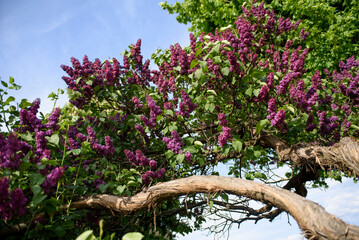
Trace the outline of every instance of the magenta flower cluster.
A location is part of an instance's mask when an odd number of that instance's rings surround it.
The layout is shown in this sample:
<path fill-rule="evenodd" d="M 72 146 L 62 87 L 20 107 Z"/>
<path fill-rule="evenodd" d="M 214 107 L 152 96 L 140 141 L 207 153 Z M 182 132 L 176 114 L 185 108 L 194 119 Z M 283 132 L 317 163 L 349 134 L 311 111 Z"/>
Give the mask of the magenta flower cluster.
<path fill-rule="evenodd" d="M 227 145 L 228 139 L 229 141 L 232 137 L 231 132 L 231 128 L 223 126 L 222 127 L 222 131 L 219 136 L 218 138 L 218 142 L 221 147 L 223 147 L 226 143 Z"/>
<path fill-rule="evenodd" d="M 42 188 L 45 194 L 51 193 L 50 192 L 51 188 L 55 187 L 57 184 L 59 180 L 63 174 L 65 170 L 64 167 L 56 167 L 47 175 L 45 180 L 43 184 L 42 183 Z"/>
<path fill-rule="evenodd" d="M 192 113 L 198 106 L 198 104 L 194 104 L 191 99 L 188 95 L 184 89 L 181 89 L 181 93 L 182 101 L 180 104 L 180 111 L 176 113 L 178 114 L 176 115 L 181 115 L 187 118 L 189 117 L 190 113 Z"/>
<path fill-rule="evenodd" d="M 17 215 L 22 216 L 26 214 L 27 210 L 26 206 L 27 200 L 22 190 L 23 189 L 17 188 L 13 189 L 10 195 L 9 186 L 9 179 L 6 177 L 2 177 L 0 180 L 0 215 L 2 219 L 6 220 L 10 220 L 14 215 L 15 214 L 19 214 Z"/>
<path fill-rule="evenodd" d="M 267 113 L 268 111 L 267 119 L 270 120 L 272 126 L 276 127 L 278 130 L 283 131 L 287 131 L 287 125 L 285 122 L 285 111 L 282 109 L 277 112 L 276 103 L 275 99 L 273 98 L 271 98 L 268 103 L 268 108 Z"/>
<path fill-rule="evenodd" d="M 21 159 L 33 148 L 29 144 L 25 142 L 19 141 L 17 136 L 16 133 L 10 133 L 7 139 L 2 135 L 0 133 L 0 167 L 6 169 L 16 169 L 20 166 L 21 162 Z"/>
<path fill-rule="evenodd" d="M 157 169 L 158 165 L 156 161 L 154 160 L 149 159 L 145 156 L 144 155 L 140 149 L 136 150 L 135 154 L 130 151 L 126 149 L 124 152 L 128 160 L 128 161 L 132 163 L 132 165 L 137 166 L 149 167 L 152 169 L 143 174 L 142 176 L 142 180 L 144 184 L 146 184 L 151 180 L 149 179 L 154 179 L 159 178 L 157 179 L 163 178 L 166 170 L 164 168 L 158 169 L 160 170 L 154 171 Z"/>
<path fill-rule="evenodd" d="M 168 149 L 172 150 L 175 154 L 181 154 L 182 152 L 181 148 L 184 146 L 184 143 L 183 143 L 181 138 L 177 132 L 176 130 L 175 130 L 171 132 L 172 138 L 172 139 L 167 137 L 163 137 L 163 142 L 166 143 Z"/>
<path fill-rule="evenodd" d="M 156 125 L 157 120 L 157 116 L 159 116 L 162 112 L 162 111 L 159 106 L 157 106 L 153 99 L 148 95 L 146 98 L 148 106 L 150 110 L 150 119 L 143 115 L 142 114 L 141 119 L 146 126 L 150 128 L 150 129 L 155 127 Z"/>

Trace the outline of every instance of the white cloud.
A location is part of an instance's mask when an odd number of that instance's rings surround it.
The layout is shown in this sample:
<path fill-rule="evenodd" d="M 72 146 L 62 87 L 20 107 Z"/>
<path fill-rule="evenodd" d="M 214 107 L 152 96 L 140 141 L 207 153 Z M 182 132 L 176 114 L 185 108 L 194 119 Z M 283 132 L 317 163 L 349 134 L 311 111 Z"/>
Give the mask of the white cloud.
<path fill-rule="evenodd" d="M 52 21 L 48 22 L 45 26 L 38 30 L 36 31 L 39 33 L 47 33 L 54 30 L 59 27 L 65 24 L 77 14 L 70 10 L 69 11 L 63 12 L 60 14 L 59 14 L 57 18 L 52 18 L 51 17 Z"/>

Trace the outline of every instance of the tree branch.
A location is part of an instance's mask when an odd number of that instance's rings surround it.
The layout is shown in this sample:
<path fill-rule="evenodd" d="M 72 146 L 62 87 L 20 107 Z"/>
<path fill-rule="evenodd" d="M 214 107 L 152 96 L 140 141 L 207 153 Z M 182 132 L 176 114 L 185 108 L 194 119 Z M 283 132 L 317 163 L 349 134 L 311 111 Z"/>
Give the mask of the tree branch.
<path fill-rule="evenodd" d="M 359 227 L 344 223 L 343 221 L 328 213 L 319 205 L 289 191 L 246 180 L 234 178 L 214 176 L 193 176 L 188 178 L 180 179 L 158 184 L 150 188 L 146 192 L 141 192 L 131 197 L 122 197 L 105 194 L 94 195 L 72 203 L 71 205 L 63 206 L 63 210 L 70 208 L 83 209 L 108 209 L 122 213 L 127 213 L 149 208 L 154 204 L 164 200 L 192 193 L 201 193 L 208 192 L 217 193 L 222 191 L 239 196 L 243 196 L 255 200 L 272 205 L 291 214 L 298 224 L 307 238 L 316 239 L 359 239 Z"/>
<path fill-rule="evenodd" d="M 292 146 L 289 145 L 277 137 L 265 132 L 261 132 L 258 143 L 264 147 L 269 147 L 275 150 L 279 157 L 280 162 L 292 161 L 295 166 L 302 167 L 319 167 L 325 170 L 336 169 L 354 176 L 355 177 L 359 177 L 359 143 L 356 139 L 348 137 L 342 138 L 339 143 L 337 143 L 330 147 L 313 145 L 306 143 L 299 143 Z"/>

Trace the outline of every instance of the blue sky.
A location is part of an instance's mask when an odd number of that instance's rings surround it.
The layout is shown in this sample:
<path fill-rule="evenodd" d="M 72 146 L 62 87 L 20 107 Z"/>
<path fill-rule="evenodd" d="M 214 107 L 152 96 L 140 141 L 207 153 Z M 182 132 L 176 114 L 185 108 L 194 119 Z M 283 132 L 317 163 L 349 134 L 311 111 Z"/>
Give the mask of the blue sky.
<path fill-rule="evenodd" d="M 66 86 L 61 78 L 65 74 L 60 67 L 61 64 L 70 65 L 70 57 L 81 59 L 86 54 L 91 61 L 98 57 L 100 60 L 115 57 L 122 63 L 121 52 L 138 39 L 142 38 L 142 52 L 146 60 L 159 48 L 164 49 L 178 42 L 183 46 L 188 45 L 189 41 L 187 26 L 177 23 L 174 15 L 170 15 L 159 7 L 159 1 L 149 0 L 104 0 L 100 1 L 92 0 L 63 0 L 59 1 L 39 0 L 0 0 L 0 75 L 3 80 L 7 81 L 10 76 L 14 77 L 17 84 L 24 86 L 20 91 L 10 93 L 18 100 L 25 97 L 31 101 L 38 97 L 42 98 L 41 112 L 49 112 L 53 105 L 47 98 L 48 94 Z M 331 183 L 331 188 L 325 192 L 318 190 L 309 193 L 308 198 L 320 203 L 331 213 L 336 215 L 351 223 L 359 225 L 359 191 L 358 186 L 353 184 L 351 180 L 345 180 L 343 184 Z M 245 224 L 239 229 L 233 228 L 229 239 L 256 239 L 293 240 L 302 239 L 299 229 L 294 220 L 291 220 L 292 227 L 288 224 L 287 216 L 283 214 L 280 218 L 271 223 L 264 221 L 255 224 Z M 217 239 L 216 235 L 206 236 L 205 232 L 198 232 L 180 239 L 197 238 L 197 240 L 210 239 Z M 66 103 L 66 96 L 59 101 L 59 105 Z"/>

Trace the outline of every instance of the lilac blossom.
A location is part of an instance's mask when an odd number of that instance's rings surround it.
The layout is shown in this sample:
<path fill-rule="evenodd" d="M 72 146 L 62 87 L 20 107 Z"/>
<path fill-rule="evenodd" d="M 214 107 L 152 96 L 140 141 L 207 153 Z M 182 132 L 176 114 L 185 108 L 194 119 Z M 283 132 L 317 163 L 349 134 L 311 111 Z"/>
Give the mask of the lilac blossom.
<path fill-rule="evenodd" d="M 221 147 L 223 147 L 226 143 L 227 145 L 228 140 L 232 138 L 231 132 L 231 128 L 223 126 L 222 127 L 222 131 L 218 138 L 218 142 Z"/>
<path fill-rule="evenodd" d="M 17 189 L 12 190 L 11 194 L 11 198 L 10 207 L 13 211 L 18 213 L 18 215 L 22 216 L 26 214 L 27 209 L 26 207 L 27 199 L 24 195 L 23 191 L 19 188 L 15 188 Z"/>
<path fill-rule="evenodd" d="M 187 162 L 191 162 L 193 157 L 191 153 L 188 151 L 186 151 L 185 156 Z"/>
<path fill-rule="evenodd" d="M 218 115 L 219 125 L 226 126 L 227 126 L 228 122 L 226 119 L 226 115 L 223 113 L 219 113 Z"/>
<path fill-rule="evenodd" d="M 132 100 L 132 101 L 135 105 L 136 108 L 142 108 L 143 107 L 143 103 L 142 105 L 140 101 L 137 97 L 133 97 Z"/>
<path fill-rule="evenodd" d="M 42 185 L 42 189 L 43 189 L 45 194 L 47 194 L 49 193 L 51 188 L 57 185 L 58 182 L 61 177 L 65 171 L 63 167 L 57 167 L 51 171 L 50 174 L 48 174 L 43 184 Z"/>
<path fill-rule="evenodd" d="M 61 109 L 59 108 L 55 108 L 54 110 L 49 117 L 49 119 L 48 123 L 44 126 L 49 129 L 57 130 L 61 127 L 57 125 L 61 111 Z"/>
<path fill-rule="evenodd" d="M 181 138 L 175 130 L 171 132 L 172 138 L 164 137 L 163 140 L 167 145 L 168 149 L 172 150 L 175 154 L 180 154 L 182 153 L 181 149 L 184 144 Z"/>

